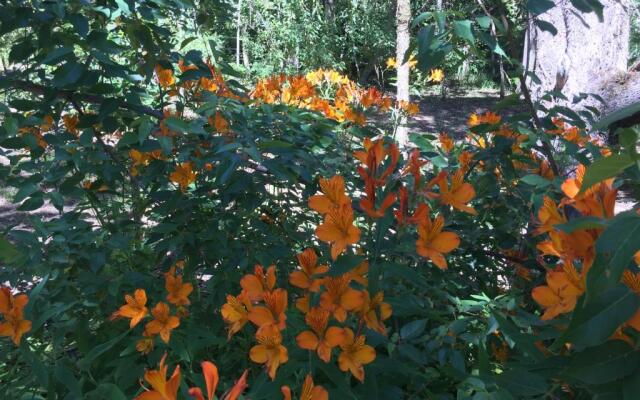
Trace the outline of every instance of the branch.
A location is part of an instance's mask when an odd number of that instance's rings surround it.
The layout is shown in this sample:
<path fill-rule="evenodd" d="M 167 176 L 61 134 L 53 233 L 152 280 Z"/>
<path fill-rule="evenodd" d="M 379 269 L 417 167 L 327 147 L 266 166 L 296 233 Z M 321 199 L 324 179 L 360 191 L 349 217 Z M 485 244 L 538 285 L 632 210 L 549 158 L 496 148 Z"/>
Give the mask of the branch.
<path fill-rule="evenodd" d="M 72 103 L 79 101 L 97 104 L 104 102 L 107 98 L 98 95 L 77 93 L 77 92 L 70 90 L 57 90 L 53 89 L 53 95 L 57 98 L 67 100 Z M 22 80 L 10 80 L 10 87 L 30 92 L 34 94 L 45 96 L 52 92 L 52 88 Z M 122 100 L 118 100 L 119 107 L 127 110 L 134 111 L 154 117 L 159 119 L 163 119 L 163 112 L 141 105 L 132 103 Z"/>
<path fill-rule="evenodd" d="M 538 116 L 532 101 L 529 89 L 528 89 L 524 75 L 524 74 L 519 75 L 520 84 L 523 95 L 532 116 L 534 125 L 538 131 L 543 131 L 542 124 Z M 541 140 L 542 144 L 542 148 L 541 150 L 547 158 L 550 165 L 555 176 L 560 176 L 560 172 L 557 164 L 553 155 L 552 150 L 548 142 L 544 140 Z"/>

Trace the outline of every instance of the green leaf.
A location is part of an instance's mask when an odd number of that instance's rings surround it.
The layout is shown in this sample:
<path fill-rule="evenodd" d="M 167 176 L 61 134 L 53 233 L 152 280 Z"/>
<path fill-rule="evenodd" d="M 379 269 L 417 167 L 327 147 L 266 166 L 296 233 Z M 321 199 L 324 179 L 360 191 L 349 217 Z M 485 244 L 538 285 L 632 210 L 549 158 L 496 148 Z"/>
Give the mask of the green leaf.
<path fill-rule="evenodd" d="M 189 126 L 188 122 L 180 118 L 176 117 L 168 117 L 164 119 L 164 122 L 169 129 L 173 131 L 184 132 L 188 132 L 189 130 Z"/>
<path fill-rule="evenodd" d="M 344 274 L 352 270 L 361 264 L 366 258 L 360 255 L 344 254 L 345 255 L 340 255 L 330 268 L 327 274 L 330 276 L 339 276 Z"/>
<path fill-rule="evenodd" d="M 550 33 L 554 36 L 557 35 L 558 31 L 553 24 L 550 23 L 546 21 L 536 19 L 535 21 L 534 19 L 534 24 L 541 30 L 546 31 Z"/>
<path fill-rule="evenodd" d="M 473 45 L 475 44 L 475 39 L 472 30 L 472 21 L 468 20 L 458 20 L 453 22 L 453 26 L 455 34 L 469 43 Z"/>
<path fill-rule="evenodd" d="M 566 375 L 570 377 L 591 385 L 602 384 L 620 379 L 629 375 L 635 371 L 640 363 L 640 352 L 634 350 L 625 342 L 618 340 L 611 340 L 599 346 L 587 349 L 573 356 L 571 361 L 566 371 Z"/>
<path fill-rule="evenodd" d="M 522 369 L 511 369 L 493 377 L 496 382 L 502 387 L 508 390 L 511 394 L 519 396 L 518 398 L 529 396 L 534 396 L 546 393 L 548 386 L 546 379 L 542 376 Z"/>
<path fill-rule="evenodd" d="M 11 263 L 17 258 L 19 254 L 17 250 L 14 245 L 4 238 L 4 236 L 0 236 L 0 260 L 4 263 Z"/>
<path fill-rule="evenodd" d="M 623 383 L 622 388 L 623 396 L 623 400 L 633 400 L 637 399 L 638 395 L 640 392 L 640 367 L 637 367 L 634 373 L 626 377 Z"/>
<path fill-rule="evenodd" d="M 422 319 L 420 320 L 415 320 L 408 323 L 403 326 L 400 330 L 400 337 L 404 340 L 408 340 L 419 337 L 424 331 L 426 327 L 427 319 Z"/>
<path fill-rule="evenodd" d="M 589 229 L 598 229 L 607 226 L 607 221 L 597 217 L 589 216 L 569 220 L 567 223 L 554 225 L 554 227 L 568 233 L 571 233 L 575 231 Z"/>
<path fill-rule="evenodd" d="M 633 165 L 634 161 L 630 155 L 626 154 L 617 154 L 602 158 L 597 160 L 587 167 L 579 193 L 581 194 L 594 185 L 602 181 L 616 176 L 622 173 L 627 168 Z"/>
<path fill-rule="evenodd" d="M 593 131 L 596 131 L 605 129 L 616 122 L 631 116 L 639 112 L 640 112 L 640 102 L 634 103 L 607 115 L 607 116 L 598 121 L 592 128 Z"/>
<path fill-rule="evenodd" d="M 18 121 L 14 118 L 9 115 L 5 115 L 4 120 L 3 126 L 9 136 L 13 136 L 17 135 L 19 127 Z"/>
<path fill-rule="evenodd" d="M 629 319 L 636 311 L 640 305 L 640 298 L 621 283 L 587 303 L 579 302 L 574 312 L 568 328 L 561 337 L 554 342 L 551 348 L 552 350 L 560 348 L 564 343 L 569 342 L 578 347 L 584 347 L 595 346 L 602 343 L 608 339 L 620 325 Z"/>
<path fill-rule="evenodd" d="M 77 366 L 82 370 L 88 371 L 90 369 L 91 365 L 98 357 L 106 352 L 112 348 L 116 344 L 129 334 L 128 330 L 114 338 L 106 342 L 95 347 L 90 351 L 89 351 L 85 357 L 78 361 Z"/>
<path fill-rule="evenodd" d="M 534 186 L 541 188 L 545 187 L 550 185 L 552 183 L 547 179 L 546 179 L 539 175 L 535 174 L 531 174 L 525 176 L 521 178 L 521 181 L 529 185 Z"/>
<path fill-rule="evenodd" d="M 58 363 L 54 371 L 54 375 L 57 380 L 61 383 L 69 390 L 69 394 L 78 399 L 83 398 L 81 386 L 71 370 L 63 365 L 64 364 Z"/>
<path fill-rule="evenodd" d="M 44 204 L 44 199 L 41 194 L 38 196 L 31 197 L 24 201 L 17 209 L 17 210 L 22 211 L 32 211 L 37 209 L 43 206 Z"/>
<path fill-rule="evenodd" d="M 535 15 L 541 14 L 549 10 L 555 6 L 554 1 L 548 0 L 527 0 L 526 7 L 529 12 Z"/>
<path fill-rule="evenodd" d="M 87 394 L 87 399 L 94 400 L 127 400 L 127 397 L 117 385 L 110 383 L 101 383 L 95 390 Z"/>
<path fill-rule="evenodd" d="M 624 270 L 630 265 L 634 255 L 640 248 L 640 216 L 634 212 L 630 212 L 617 215 L 596 241 L 596 259 L 587 277 L 587 296 L 586 301 L 590 301 L 599 294 L 615 286 L 620 280 Z"/>

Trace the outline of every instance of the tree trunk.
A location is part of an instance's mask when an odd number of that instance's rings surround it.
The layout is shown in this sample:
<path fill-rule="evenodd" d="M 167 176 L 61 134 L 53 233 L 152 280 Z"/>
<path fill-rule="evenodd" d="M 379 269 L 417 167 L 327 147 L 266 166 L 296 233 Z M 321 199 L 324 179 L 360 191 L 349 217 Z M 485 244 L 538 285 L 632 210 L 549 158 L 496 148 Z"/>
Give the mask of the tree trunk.
<path fill-rule="evenodd" d="M 242 0 L 238 0 L 236 20 L 236 55 L 235 60 L 236 64 L 240 65 L 241 53 L 241 38 L 242 28 L 241 24 L 242 6 Z"/>
<path fill-rule="evenodd" d="M 400 65 L 405 58 L 409 45 L 410 38 L 409 25 L 411 18 L 411 7 L 410 0 L 397 0 L 396 17 L 397 28 L 396 29 L 396 49 L 397 71 L 396 88 L 397 86 L 397 101 L 410 101 L 409 90 L 409 80 L 410 70 L 408 61 Z M 396 134 L 396 138 L 401 148 L 407 147 L 408 141 L 408 130 L 406 117 L 402 117 L 399 122 Z"/>
<path fill-rule="evenodd" d="M 550 23 L 559 31 L 555 36 L 549 32 L 542 30 L 531 20 L 526 32 L 523 63 L 527 72 L 533 72 L 540 80 L 539 84 L 528 76 L 527 83 L 530 88 L 532 99 L 537 102 L 549 90 L 559 90 L 568 98 L 569 102 L 556 100 L 556 104 L 568 105 L 578 112 L 588 106 L 593 106 L 606 113 L 611 111 L 609 105 L 619 94 L 612 98 L 609 88 L 611 80 L 626 75 L 629 50 L 630 21 L 628 0 L 601 0 L 603 7 L 603 21 L 600 21 L 595 13 L 582 13 L 574 8 L 569 0 L 554 0 L 556 6 L 535 18 Z M 573 97 L 582 93 L 591 93 L 601 95 L 605 101 L 605 105 L 592 98 L 582 100 L 576 105 L 571 104 Z"/>

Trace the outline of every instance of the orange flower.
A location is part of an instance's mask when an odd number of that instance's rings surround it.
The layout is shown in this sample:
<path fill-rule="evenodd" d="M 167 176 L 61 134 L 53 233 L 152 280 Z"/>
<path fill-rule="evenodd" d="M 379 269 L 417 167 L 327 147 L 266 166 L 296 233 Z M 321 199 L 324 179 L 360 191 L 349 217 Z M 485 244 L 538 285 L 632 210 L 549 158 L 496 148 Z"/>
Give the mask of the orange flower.
<path fill-rule="evenodd" d="M 269 377 L 274 381 L 279 365 L 288 361 L 288 351 L 282 344 L 282 337 L 279 329 L 270 323 L 261 327 L 256 334 L 256 338 L 259 344 L 252 347 L 250 351 L 250 359 L 256 363 L 265 364 Z"/>
<path fill-rule="evenodd" d="M 473 127 L 482 124 L 488 124 L 492 125 L 500 123 L 501 117 L 495 113 L 491 112 L 487 112 L 482 115 L 479 115 L 475 113 L 472 113 L 467 122 L 470 127 Z"/>
<path fill-rule="evenodd" d="M 310 299 L 311 295 L 308 291 L 304 296 L 298 298 L 295 302 L 295 306 L 301 313 L 305 314 L 309 312 L 310 308 Z"/>
<path fill-rule="evenodd" d="M 151 352 L 153 350 L 154 344 L 153 338 L 145 331 L 144 330 L 143 335 L 144 337 L 136 342 L 136 350 L 141 353 L 143 354 L 147 354 Z"/>
<path fill-rule="evenodd" d="M 445 77 L 444 71 L 441 69 L 437 68 L 431 70 L 430 73 L 428 80 L 432 82 L 438 83 L 443 81 Z"/>
<path fill-rule="evenodd" d="M 166 377 L 167 373 L 167 366 L 165 365 L 166 353 L 161 359 L 158 370 L 147 370 L 144 375 L 146 382 L 151 385 L 151 389 L 144 388 L 146 391 L 136 397 L 134 400 L 176 400 L 181 378 L 180 369 L 179 365 L 176 367 L 170 379 L 167 381 Z"/>
<path fill-rule="evenodd" d="M 243 290 L 242 291 L 245 296 L 247 296 L 248 300 L 254 302 L 263 300 L 264 293 L 272 291 L 275 286 L 276 280 L 275 265 L 268 266 L 266 273 L 261 265 L 257 264 L 254 267 L 254 274 L 247 274 L 240 280 L 240 284 Z"/>
<path fill-rule="evenodd" d="M 340 322 L 346 321 L 347 311 L 354 310 L 362 306 L 364 299 L 364 294 L 360 291 L 354 289 L 349 286 L 351 279 L 349 275 L 343 275 L 338 277 L 327 277 L 324 282 L 326 291 L 321 294 L 320 301 L 320 307 L 325 310 L 332 313 L 334 317 Z"/>
<path fill-rule="evenodd" d="M 244 391 L 248 386 L 247 382 L 247 378 L 249 370 L 247 368 L 241 376 L 235 383 L 233 387 L 224 395 L 221 400 L 237 400 L 238 398 Z"/>
<path fill-rule="evenodd" d="M 78 129 L 77 126 L 79 122 L 79 119 L 77 115 L 66 114 L 62 117 L 66 130 L 75 135 L 79 134 L 78 133 Z"/>
<path fill-rule="evenodd" d="M 384 199 L 377 210 L 375 206 L 376 201 L 374 180 L 366 178 L 365 188 L 366 197 L 360 200 L 359 204 L 362 209 L 369 217 L 374 218 L 380 218 L 384 217 L 386 210 L 390 207 L 395 203 L 396 197 L 395 193 L 389 193 Z"/>
<path fill-rule="evenodd" d="M 265 325 L 274 325 L 281 330 L 285 329 L 286 325 L 286 317 L 285 312 L 287 308 L 288 299 L 286 290 L 280 288 L 272 291 L 263 293 L 263 297 L 266 307 L 262 306 L 257 306 L 252 308 L 248 315 L 249 320 L 259 328 Z"/>
<path fill-rule="evenodd" d="M 24 319 L 24 308 L 28 302 L 28 296 L 24 294 L 19 295 L 14 297 L 9 287 L 0 287 L 0 313 L 3 314 L 5 321 L 0 324 L 0 336 L 10 337 L 15 345 L 19 345 L 23 335 L 31 330 L 32 325 L 31 321 Z"/>
<path fill-rule="evenodd" d="M 345 339 L 340 345 L 342 351 L 339 356 L 338 360 L 339 364 L 339 368 L 343 371 L 350 371 L 353 376 L 361 382 L 364 382 L 364 365 L 371 363 L 376 357 L 376 353 L 373 347 L 365 344 L 365 336 L 361 335 L 355 339 L 352 329 L 344 328 Z"/>
<path fill-rule="evenodd" d="M 420 160 L 420 149 L 414 149 L 410 154 L 406 165 L 402 171 L 403 175 L 410 173 L 414 176 L 414 190 L 417 190 L 419 188 L 421 179 L 421 167 L 427 164 L 427 160 Z"/>
<path fill-rule="evenodd" d="M 440 203 L 452 206 L 454 208 L 475 215 L 477 214 L 474 208 L 467 205 L 475 196 L 475 191 L 473 187 L 470 183 L 464 181 L 465 170 L 459 169 L 453 176 L 451 180 L 451 186 L 448 185 L 446 172 L 442 172 L 427 185 L 429 187 L 436 183 L 440 186 L 440 193 L 427 192 L 427 196 L 431 198 L 439 198 Z"/>
<path fill-rule="evenodd" d="M 308 350 L 317 352 L 319 358 L 326 363 L 330 361 L 332 349 L 340 344 L 344 339 L 344 334 L 342 329 L 337 327 L 331 327 L 327 328 L 330 313 L 323 309 L 314 307 L 306 314 L 305 319 L 308 326 L 312 328 L 312 331 L 307 330 L 300 333 L 296 338 L 297 343 L 299 347 Z"/>
<path fill-rule="evenodd" d="M 399 103 L 399 107 L 400 109 L 405 111 L 407 115 L 414 115 L 419 113 L 419 108 L 418 104 L 409 102 L 410 101 L 405 101 L 401 100 Z"/>
<path fill-rule="evenodd" d="M 368 286 L 368 279 L 366 276 L 369 270 L 369 263 L 367 259 L 361 263 L 355 268 L 348 272 L 348 275 L 351 280 L 356 282 L 360 284 L 365 287 Z"/>
<path fill-rule="evenodd" d="M 450 252 L 459 246 L 460 241 L 458 235 L 452 232 L 442 231 L 444 224 L 444 218 L 438 215 L 433 222 L 427 215 L 426 219 L 417 227 L 419 238 L 416 242 L 416 250 L 419 255 L 428 258 L 442 270 L 447 269 L 447 263 L 443 255 Z"/>
<path fill-rule="evenodd" d="M 223 117 L 220 111 L 216 111 L 214 118 L 209 118 L 209 122 L 214 128 L 216 132 L 222 134 L 226 134 L 230 132 L 229 128 L 229 124 L 227 120 Z"/>
<path fill-rule="evenodd" d="M 331 256 L 333 260 L 337 259 L 338 255 L 345 251 L 348 245 L 357 243 L 360 238 L 360 231 L 357 227 L 353 225 L 353 211 L 350 205 L 343 205 L 340 207 L 329 211 L 326 215 L 323 224 L 317 227 L 316 232 L 318 239 L 331 243 Z"/>
<path fill-rule="evenodd" d="M 145 289 L 136 289 L 133 296 L 126 294 L 124 298 L 126 303 L 111 315 L 111 321 L 120 318 L 130 318 L 130 328 L 132 328 L 138 324 L 141 320 L 147 316 L 148 312 L 146 305 L 147 299 Z"/>
<path fill-rule="evenodd" d="M 572 264 L 564 264 L 551 271 L 547 272 L 546 279 L 547 285 L 535 287 L 532 291 L 532 298 L 546 310 L 540 319 L 544 320 L 550 320 L 561 314 L 571 312 L 576 306 L 577 298 L 581 296 L 585 289 L 584 282 L 584 278 L 579 275 Z"/>
<path fill-rule="evenodd" d="M 156 77 L 160 86 L 165 88 L 172 86 L 175 82 L 175 78 L 173 74 L 173 70 L 164 68 L 160 65 L 156 65 L 155 69 Z"/>
<path fill-rule="evenodd" d="M 329 179 L 321 177 L 318 181 L 323 195 L 314 195 L 309 198 L 308 203 L 309 207 L 323 215 L 335 208 L 339 208 L 344 205 L 350 205 L 351 201 L 349 197 L 345 195 L 345 185 L 343 177 L 339 175 L 337 175 Z"/>
<path fill-rule="evenodd" d="M 447 134 L 445 132 L 441 132 L 439 135 L 439 140 L 442 150 L 443 148 L 444 153 L 448 154 L 454 147 L 455 144 L 453 139 Z"/>
<path fill-rule="evenodd" d="M 384 296 L 382 292 L 378 292 L 372 300 L 367 290 L 365 292 L 364 301 L 358 312 L 360 316 L 365 322 L 367 327 L 378 332 L 379 333 L 385 335 L 386 333 L 386 328 L 382 322 L 386 320 L 392 316 L 392 309 L 390 305 L 384 302 Z"/>
<path fill-rule="evenodd" d="M 321 275 L 327 272 L 329 268 L 325 265 L 318 266 L 317 263 L 318 258 L 315 252 L 311 247 L 296 255 L 301 269 L 294 271 L 289 275 L 289 282 L 294 286 L 313 292 L 319 291 L 322 280 L 317 278 L 318 275 Z"/>
<path fill-rule="evenodd" d="M 165 287 L 168 293 L 167 298 L 166 296 L 168 302 L 177 306 L 189 305 L 190 303 L 188 297 L 193 290 L 193 285 L 190 283 L 183 283 L 183 275 L 175 275 L 175 269 L 173 266 L 165 275 Z"/>
<path fill-rule="evenodd" d="M 567 222 L 565 215 L 561 215 L 557 205 L 552 199 L 544 195 L 543 204 L 538 212 L 538 217 L 540 224 L 538 228 L 534 232 L 535 235 L 539 235 L 554 230 L 553 226 Z"/>
<path fill-rule="evenodd" d="M 640 272 L 636 273 L 635 274 L 628 270 L 624 270 L 622 278 L 622 282 L 632 291 L 637 295 L 640 296 Z M 628 325 L 635 329 L 635 330 L 640 331 L 640 307 L 636 312 L 626 323 Z M 638 265 L 640 263 L 640 251 L 635 254 L 634 259 Z"/>
<path fill-rule="evenodd" d="M 178 184 L 182 192 L 184 192 L 190 184 L 194 183 L 196 179 L 196 174 L 193 170 L 193 166 L 191 162 L 183 162 L 176 166 L 173 172 L 171 172 L 169 177 L 170 181 Z"/>
<path fill-rule="evenodd" d="M 328 392 L 321 386 L 315 386 L 312 378 L 311 374 L 307 374 L 299 397 L 300 400 L 328 400 Z M 291 391 L 289 387 L 285 385 L 281 387 L 281 391 L 283 394 L 285 400 L 291 400 Z"/>
<path fill-rule="evenodd" d="M 249 313 L 252 308 L 251 303 L 245 295 L 241 294 L 239 296 L 235 297 L 231 295 L 226 295 L 227 303 L 224 304 L 221 309 L 221 314 L 225 322 L 230 325 L 228 335 L 229 340 L 235 333 L 240 331 L 249 320 Z"/>
<path fill-rule="evenodd" d="M 591 266 L 595 256 L 595 239 L 592 232 L 584 230 L 577 230 L 570 234 L 562 231 L 548 231 L 549 239 L 540 243 L 536 246 L 543 254 L 556 256 L 567 262 L 571 263 L 576 259 L 582 260 L 582 265 L 587 268 Z"/>
<path fill-rule="evenodd" d="M 458 157 L 458 160 L 460 165 L 460 169 L 466 170 L 468 167 L 474 156 L 474 154 L 468 151 L 462 151 Z"/>
<path fill-rule="evenodd" d="M 151 312 L 154 318 L 155 319 L 146 324 L 145 329 L 150 335 L 154 335 L 159 334 L 162 340 L 166 343 L 168 343 L 170 339 L 170 335 L 172 330 L 179 326 L 179 318 L 175 316 L 171 316 L 170 313 L 169 307 L 166 303 L 158 302 Z"/>
<path fill-rule="evenodd" d="M 581 189 L 585 171 L 584 165 L 580 164 L 577 168 L 575 178 L 569 178 L 560 186 L 564 193 L 569 199 L 563 201 L 561 204 L 570 204 L 583 214 L 603 218 L 609 218 L 613 217 L 617 194 L 617 190 L 613 188 L 613 178 L 608 179 L 589 188 L 583 194 L 578 194 Z"/>
<path fill-rule="evenodd" d="M 214 400 L 214 394 L 219 382 L 219 375 L 218 370 L 216 365 L 211 362 L 207 361 L 203 361 L 201 364 L 203 377 L 204 377 L 207 393 L 207 400 Z M 196 400 L 204 400 L 203 394 L 200 388 L 197 387 L 193 387 L 188 390 L 189 395 L 196 398 Z"/>

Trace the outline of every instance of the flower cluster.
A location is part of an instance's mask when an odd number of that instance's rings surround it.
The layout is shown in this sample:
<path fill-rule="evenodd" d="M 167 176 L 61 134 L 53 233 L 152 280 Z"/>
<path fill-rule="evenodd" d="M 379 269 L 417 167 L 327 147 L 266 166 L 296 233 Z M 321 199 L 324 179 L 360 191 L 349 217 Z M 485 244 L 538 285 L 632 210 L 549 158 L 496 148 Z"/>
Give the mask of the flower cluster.
<path fill-rule="evenodd" d="M 559 229 L 558 225 L 568 223 L 568 212 L 578 212 L 581 216 L 608 219 L 613 218 L 617 191 L 613 186 L 613 179 L 608 179 L 581 192 L 585 170 L 584 165 L 578 165 L 575 177 L 567 179 L 561 186 L 564 196 L 559 203 L 546 196 L 538 212 L 538 226 L 535 233 L 539 235 L 545 234 L 548 238 L 537 245 L 542 255 L 558 257 L 558 263 L 546 273 L 546 285 L 535 287 L 532 292 L 533 299 L 545 309 L 541 320 L 550 320 L 560 315 L 573 311 L 579 297 L 585 293 L 587 275 L 595 259 L 595 243 L 603 229 L 599 228 L 578 229 L 570 232 Z M 640 295 L 639 277 L 626 269 L 623 276 L 623 282 Z M 640 328 L 640 309 L 628 323 L 631 327 Z M 636 256 L 636 261 L 640 263 L 640 251 Z"/>
<path fill-rule="evenodd" d="M 152 388 L 143 387 L 144 391 L 140 395 L 136 396 L 134 400 L 177 400 L 177 396 L 181 381 L 181 373 L 179 364 L 175 369 L 169 380 L 167 377 L 168 368 L 165 363 L 167 355 L 165 353 L 160 362 L 157 370 L 147 370 L 144 375 L 144 379 Z M 213 400 L 219 381 L 219 375 L 217 366 L 208 360 L 201 363 L 202 372 L 206 386 L 207 400 Z M 247 380 L 248 370 L 245 371 L 232 387 L 219 399 L 224 400 L 237 400 L 247 387 Z M 201 388 L 197 387 L 191 387 L 188 392 L 191 397 L 197 400 L 204 400 L 204 395 Z"/>
<path fill-rule="evenodd" d="M 166 299 L 169 304 L 162 301 L 158 302 L 151 310 L 151 315 L 153 319 L 146 324 L 142 334 L 143 338 L 137 342 L 136 349 L 140 352 L 146 354 L 153 350 L 155 336 L 159 336 L 164 343 L 169 343 L 171 332 L 180 325 L 180 318 L 188 316 L 188 311 L 186 307 L 190 304 L 189 296 L 193 290 L 193 284 L 183 282 L 181 263 L 177 263 L 164 274 L 165 278 Z M 130 328 L 132 329 L 148 316 L 147 299 L 146 291 L 142 289 L 136 289 L 133 295 L 125 294 L 125 304 L 111 314 L 111 321 L 123 318 L 130 319 Z M 175 315 L 171 313 L 170 303 L 176 308 Z"/>
<path fill-rule="evenodd" d="M 0 324 L 0 336 L 9 337 L 17 347 L 20 343 L 21 339 L 23 335 L 31 330 L 32 323 L 24 318 L 24 309 L 29 300 L 27 294 L 21 294 L 14 296 L 10 287 L 0 286 L 0 313 L 4 319 Z"/>
<path fill-rule="evenodd" d="M 366 121 L 363 111 L 372 107 L 376 107 L 383 111 L 390 109 L 393 101 L 388 97 L 382 95 L 376 88 L 362 89 L 347 77 L 333 70 L 320 70 L 308 72 L 305 76 L 293 76 L 277 75 L 258 81 L 251 93 L 251 98 L 259 102 L 270 104 L 283 104 L 312 110 L 322 113 L 325 117 L 340 122 L 346 121 L 360 125 L 364 125 Z"/>

